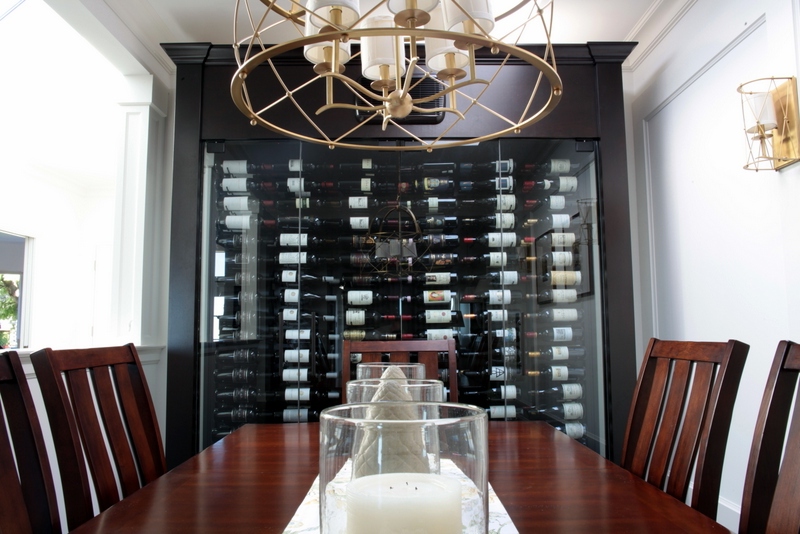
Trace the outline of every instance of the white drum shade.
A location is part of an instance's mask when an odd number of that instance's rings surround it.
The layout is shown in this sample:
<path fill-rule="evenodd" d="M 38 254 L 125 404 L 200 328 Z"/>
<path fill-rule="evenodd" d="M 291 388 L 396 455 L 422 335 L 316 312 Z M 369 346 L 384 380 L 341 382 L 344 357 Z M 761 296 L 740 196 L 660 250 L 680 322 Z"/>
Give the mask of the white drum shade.
<path fill-rule="evenodd" d="M 396 39 L 392 36 L 374 36 L 361 38 L 361 51 L 362 73 L 369 80 L 380 80 L 380 65 L 389 65 L 389 79 L 395 79 L 395 47 Z M 394 19 L 390 16 L 375 16 L 366 20 L 365 28 L 389 28 L 394 27 Z M 405 47 L 400 51 L 401 67 L 401 74 L 405 74 Z"/>
<path fill-rule="evenodd" d="M 388 0 L 387 6 L 390 11 L 395 14 L 408 9 L 418 9 L 429 13 L 439 4 L 439 0 L 418 0 L 414 1 L 410 0 Z"/>
<path fill-rule="evenodd" d="M 306 9 L 309 12 L 315 13 L 318 17 L 307 15 L 307 21 L 317 28 L 325 27 L 331 19 L 331 11 L 337 9 L 341 9 L 341 25 L 347 27 L 351 26 L 360 18 L 359 5 L 358 0 L 308 0 Z"/>
<path fill-rule="evenodd" d="M 473 33 L 471 32 L 465 32 L 464 23 L 471 20 L 464 12 L 465 11 L 488 33 L 494 28 L 494 17 L 491 8 L 491 4 L 490 0 L 458 0 L 458 6 L 451 0 L 442 0 L 444 22 L 446 30 L 465 33 Z M 458 7 L 461 6 L 464 11 Z"/>
<path fill-rule="evenodd" d="M 445 55 L 448 53 L 454 53 L 454 68 L 463 68 L 468 64 L 469 58 L 467 54 L 455 47 L 453 40 L 425 37 L 425 47 L 426 65 L 431 72 L 436 73 L 447 67 Z M 430 12 L 431 18 L 430 22 L 424 26 L 427 29 L 444 29 L 443 15 L 441 6 L 436 8 Z"/>
<path fill-rule="evenodd" d="M 324 54 L 324 48 L 333 46 L 333 41 L 325 41 L 316 44 L 304 46 L 304 55 L 307 60 L 315 65 L 326 61 Z M 350 42 L 345 43 L 339 42 L 339 64 L 345 64 L 351 59 L 351 51 Z M 319 29 L 312 24 L 305 24 L 305 36 L 317 35 Z"/>

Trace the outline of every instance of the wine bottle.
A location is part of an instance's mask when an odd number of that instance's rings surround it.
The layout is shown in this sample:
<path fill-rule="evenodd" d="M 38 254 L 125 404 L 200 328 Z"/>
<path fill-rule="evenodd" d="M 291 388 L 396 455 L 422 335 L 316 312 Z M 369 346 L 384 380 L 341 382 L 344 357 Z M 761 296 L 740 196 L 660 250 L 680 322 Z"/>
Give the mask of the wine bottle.
<path fill-rule="evenodd" d="M 414 334 L 404 334 L 386 333 L 373 331 L 369 331 L 357 329 L 347 329 L 342 332 L 342 338 L 346 340 L 359 341 L 387 341 L 403 339 L 412 339 Z"/>
<path fill-rule="evenodd" d="M 554 303 L 556 304 L 571 303 L 577 302 L 578 294 L 576 289 L 547 289 L 537 294 L 530 294 L 526 295 L 526 298 L 536 298 L 537 303 L 542 304 L 547 304 Z"/>
<path fill-rule="evenodd" d="M 436 289 L 434 290 L 426 290 L 419 294 L 412 297 L 411 301 L 422 303 L 426 305 L 450 305 L 454 295 L 450 290 L 444 289 Z"/>
<path fill-rule="evenodd" d="M 524 415 L 524 411 L 522 408 L 511 405 L 494 405 L 489 407 L 488 411 L 490 419 L 501 420 L 510 420 L 515 419 L 519 416 Z"/>
<path fill-rule="evenodd" d="M 526 337 L 531 337 L 546 341 L 565 342 L 582 339 L 583 335 L 583 328 L 574 328 L 570 326 L 563 326 L 561 327 L 557 327 L 547 328 L 542 330 L 525 333 Z"/>
<path fill-rule="evenodd" d="M 457 326 L 463 326 L 463 317 L 460 311 L 443 309 L 428 309 L 416 315 L 416 320 L 421 323 L 428 324 L 454 324 Z"/>
<path fill-rule="evenodd" d="M 276 272 L 274 279 L 277 281 L 286 284 L 296 284 L 299 282 L 323 282 L 329 284 L 336 284 L 340 283 L 340 279 L 332 276 L 317 276 L 296 270 L 287 269 Z"/>
<path fill-rule="evenodd" d="M 525 201 L 524 205 L 524 209 L 531 211 L 535 211 L 542 208 L 552 211 L 577 210 L 578 206 L 577 201 L 569 199 L 562 195 L 551 195 L 538 199 L 530 199 Z"/>
<path fill-rule="evenodd" d="M 350 196 L 345 199 L 340 200 L 320 199 L 314 201 L 313 205 L 318 208 L 350 209 L 351 210 L 362 210 L 382 208 L 396 203 L 392 201 L 377 199 L 371 196 Z"/>
<path fill-rule="evenodd" d="M 311 236 L 307 233 L 288 232 L 278 234 L 277 246 L 281 247 L 304 248 L 315 248 L 336 246 L 340 243 L 337 239 L 329 238 L 325 238 L 317 236 Z"/>
<path fill-rule="evenodd" d="M 255 349 L 247 349 L 244 348 L 216 353 L 216 360 L 219 364 L 228 365 L 232 365 L 256 363 L 264 359 L 268 355 L 261 353 Z"/>
<path fill-rule="evenodd" d="M 245 386 L 226 390 L 215 390 L 215 399 L 219 404 L 228 405 L 254 406 L 257 404 L 272 404 L 282 399 L 283 395 L 281 391 L 269 391 L 257 390 L 254 388 Z"/>
<path fill-rule="evenodd" d="M 255 215 L 233 215 L 229 214 L 217 219 L 216 228 L 221 231 L 229 231 L 240 232 L 250 230 L 256 230 L 259 228 L 271 229 L 276 227 L 275 220 L 263 219 Z"/>
<path fill-rule="evenodd" d="M 521 267 L 528 263 L 536 260 L 536 257 L 512 254 L 503 251 L 499 252 L 491 252 L 477 256 L 462 256 L 458 262 L 462 264 L 468 264 L 481 265 L 491 267 Z"/>
<path fill-rule="evenodd" d="M 504 360 L 518 357 L 519 352 L 515 346 L 511 345 L 501 346 L 495 347 L 489 350 L 489 354 L 494 358 Z M 488 353 L 485 351 L 459 351 L 459 356 L 460 356 L 466 359 L 485 358 Z"/>
<path fill-rule="evenodd" d="M 459 370 L 457 374 L 471 378 L 477 378 L 481 380 L 488 378 L 490 382 L 504 382 L 508 380 L 511 380 L 520 375 L 520 371 L 516 368 L 505 366 L 491 366 L 490 370 L 484 369 L 475 371 L 471 370 Z"/>
<path fill-rule="evenodd" d="M 484 326 L 489 323 L 499 323 L 508 322 L 511 318 L 508 309 L 488 309 L 478 313 L 472 313 L 464 314 L 464 318 L 475 319 L 479 325 Z"/>
<path fill-rule="evenodd" d="M 524 164 L 520 169 L 523 173 L 528 173 L 536 175 L 544 175 L 563 174 L 575 172 L 580 168 L 580 164 L 567 159 L 560 159 L 554 158 L 544 162 Z"/>
<path fill-rule="evenodd" d="M 349 290 L 346 294 L 346 301 L 348 305 L 365 306 L 369 306 L 373 304 L 388 302 L 410 302 L 410 296 L 386 295 L 369 290 Z"/>
<path fill-rule="evenodd" d="M 533 218 L 527 219 L 523 224 L 523 228 L 533 228 L 535 235 L 541 235 L 551 230 L 560 231 L 567 229 L 580 227 L 580 218 L 574 218 L 568 214 L 551 213 L 537 219 Z"/>
<path fill-rule="evenodd" d="M 517 398 L 520 390 L 515 386 L 509 385 L 504 385 L 491 388 L 481 391 L 473 391 L 467 390 L 459 393 L 459 400 L 469 404 L 488 404 L 495 401 L 502 400 L 513 400 Z"/>
<path fill-rule="evenodd" d="M 496 289 L 487 291 L 481 294 L 466 294 L 461 296 L 461 302 L 485 302 L 491 305 L 505 305 L 510 304 L 514 301 L 518 301 L 522 299 L 522 292 L 503 289 Z"/>
<path fill-rule="evenodd" d="M 361 309 L 347 309 L 345 312 L 345 324 L 349 326 L 369 326 L 373 327 L 396 321 L 409 321 L 414 318 L 410 315 L 387 315 Z"/>
<path fill-rule="evenodd" d="M 218 423 L 236 424 L 255 423 L 307 422 L 313 422 L 318 421 L 319 413 L 318 411 L 305 408 L 288 408 L 281 411 L 261 412 L 252 409 L 244 408 L 233 408 L 235 409 L 224 411 L 215 411 L 215 418 Z"/>
<path fill-rule="evenodd" d="M 305 324 L 310 324 L 310 322 L 319 319 L 323 321 L 335 321 L 335 315 L 320 315 L 310 312 L 301 312 L 297 306 L 292 306 L 279 310 L 279 316 L 282 317 L 283 321 L 294 323 L 301 322 Z"/>
<path fill-rule="evenodd" d="M 546 233 L 538 237 L 534 240 L 534 244 L 542 249 L 555 249 L 572 248 L 577 240 L 576 234 L 572 232 L 567 232 L 555 231 Z"/>
<path fill-rule="evenodd" d="M 307 216 L 282 216 L 275 219 L 275 226 L 281 230 L 289 230 L 330 229 L 340 229 L 346 226 L 343 219 L 321 219 L 317 217 Z"/>
<path fill-rule="evenodd" d="M 300 252 L 279 252 L 277 256 L 269 259 L 268 262 L 272 264 L 276 260 L 279 265 L 321 265 L 334 264 L 337 262 L 337 258 L 323 256 L 312 254 L 311 255 L 304 251 Z"/>
<path fill-rule="evenodd" d="M 467 211 L 473 212 L 478 211 L 484 211 L 489 210 L 497 212 L 512 212 L 516 210 L 517 205 L 516 200 L 516 196 L 512 194 L 499 194 L 493 197 L 474 199 L 466 199 L 461 201 L 460 207 Z"/>
<path fill-rule="evenodd" d="M 258 213 L 261 207 L 261 202 L 259 199 L 246 195 L 230 195 L 218 199 L 216 203 L 217 209 L 219 211 L 224 211 L 233 214 L 243 214 Z"/>
<path fill-rule="evenodd" d="M 277 193 L 289 193 L 298 196 L 307 196 L 314 192 L 322 192 L 334 190 L 335 186 L 334 182 L 317 182 L 307 181 L 302 178 L 289 178 L 285 180 L 275 181 L 264 181 L 251 178 L 235 177 L 223 178 L 219 183 L 219 190 L 226 193 L 241 194 L 250 193 L 260 196 L 273 195 Z"/>
<path fill-rule="evenodd" d="M 459 255 L 456 253 L 427 253 L 429 254 L 424 254 L 415 259 L 417 263 L 427 268 L 449 267 L 454 265 L 459 262 Z"/>
<path fill-rule="evenodd" d="M 416 213 L 420 211 L 428 214 L 445 213 L 454 211 L 460 208 L 458 200 L 451 198 L 428 197 L 423 199 L 406 201 L 397 201 L 392 204 L 409 209 Z"/>
<path fill-rule="evenodd" d="M 578 179 L 574 176 L 561 176 L 550 179 L 527 180 L 523 182 L 521 189 L 523 193 L 529 193 L 533 191 L 538 191 L 546 194 L 569 193 L 573 193 L 577 191 L 578 187 Z"/>
<path fill-rule="evenodd" d="M 462 277 L 464 282 L 474 282 L 480 280 L 486 280 L 491 285 L 497 286 L 516 285 L 521 281 L 525 281 L 527 277 L 523 275 L 520 275 L 518 271 L 494 271 L 479 275 L 466 275 Z"/>
<path fill-rule="evenodd" d="M 400 277 L 384 274 L 356 275 L 345 275 L 341 277 L 341 283 L 347 286 L 364 287 L 373 287 L 388 283 L 395 283 L 400 281 Z"/>
<path fill-rule="evenodd" d="M 284 174 L 290 172 L 301 172 L 305 171 L 310 172 L 332 171 L 337 167 L 333 164 L 304 164 L 302 159 L 291 159 L 286 163 L 250 163 L 246 160 L 224 160 L 219 168 L 227 175 L 234 176 L 242 176 L 250 174 L 257 175 Z"/>
<path fill-rule="evenodd" d="M 458 331 L 451 328 L 436 328 L 432 329 L 427 329 L 417 333 L 411 337 L 431 340 L 437 340 L 458 339 L 459 333 Z"/>
<path fill-rule="evenodd" d="M 580 271 L 570 270 L 559 270 L 555 271 L 549 271 L 538 276 L 538 281 L 544 285 L 549 284 L 558 287 L 580 285 L 582 280 L 582 275 Z"/>
<path fill-rule="evenodd" d="M 264 211 L 277 211 L 281 212 L 286 211 L 291 211 L 310 208 L 311 204 L 311 200 L 307 197 L 302 198 L 297 196 L 297 198 L 277 200 L 271 199 L 261 199 L 259 208 Z"/>
<path fill-rule="evenodd" d="M 578 402 L 560 402 L 537 410 L 539 414 L 546 415 L 565 420 L 573 420 L 583 418 L 584 414 L 584 408 L 582 403 Z"/>
<path fill-rule="evenodd" d="M 337 372 L 317 373 L 313 373 L 311 369 L 302 367 L 291 367 L 289 368 L 284 368 L 281 374 L 282 381 L 286 383 L 295 382 L 310 383 L 316 385 L 322 384 L 329 379 L 335 380 L 337 377 Z"/>
<path fill-rule="evenodd" d="M 551 404 L 560 401 L 568 401 L 582 399 L 584 394 L 583 387 L 580 383 L 564 383 L 555 385 L 550 387 L 537 390 L 533 390 L 529 392 L 540 404 Z"/>
<path fill-rule="evenodd" d="M 301 292 L 299 289 L 293 288 L 284 288 L 279 291 L 279 298 L 286 304 L 295 304 L 299 303 L 306 304 L 317 302 L 337 302 L 337 295 L 319 295 L 312 293 Z"/>
<path fill-rule="evenodd" d="M 396 195 L 398 192 L 398 184 L 394 182 L 375 181 L 372 177 L 366 177 L 359 180 L 345 180 L 337 182 L 337 188 L 342 191 L 348 193 L 353 192 L 357 192 L 379 194 L 387 194 Z"/>
<path fill-rule="evenodd" d="M 541 255 L 537 256 L 537 262 L 544 270 L 556 268 L 557 269 L 579 269 L 580 265 L 580 256 L 577 252 L 567 251 L 552 251 Z"/>
<path fill-rule="evenodd" d="M 455 183 L 453 179 L 434 177 L 426 177 L 412 182 L 408 182 L 399 186 L 400 193 L 417 193 L 430 194 L 453 193 L 455 189 Z"/>
<path fill-rule="evenodd" d="M 514 192 L 515 182 L 511 176 L 499 176 L 492 179 L 476 181 L 477 180 L 463 180 L 459 182 L 459 191 L 466 194 L 471 193 L 500 192 L 505 193 L 510 193 Z"/>
<path fill-rule="evenodd" d="M 582 320 L 583 316 L 583 311 L 575 308 L 551 308 L 532 313 L 526 314 L 525 318 L 533 319 L 538 322 L 544 323 L 565 322 L 572 322 Z"/>
<path fill-rule="evenodd" d="M 242 384 L 254 384 L 263 380 L 268 380 L 275 377 L 273 373 L 258 372 L 247 367 L 237 367 L 227 370 L 221 370 L 215 369 L 213 375 L 216 381 L 221 383 Z"/>
<path fill-rule="evenodd" d="M 497 214 L 474 217 L 461 217 L 461 226 L 466 229 L 479 228 L 489 228 L 501 230 L 513 230 L 516 226 L 516 218 L 514 213 L 495 213 Z"/>
<path fill-rule="evenodd" d="M 553 428 L 566 434 L 573 439 L 582 441 L 586 434 L 586 428 L 584 424 L 575 422 L 558 422 L 554 421 L 547 423 L 554 427 Z"/>
<path fill-rule="evenodd" d="M 515 247 L 521 245 L 530 244 L 534 242 L 534 238 L 530 237 L 526 237 L 520 238 L 516 233 L 510 232 L 492 232 L 476 237 L 462 237 L 462 243 L 470 245 L 473 244 L 479 244 L 494 248 L 509 247 Z"/>
<path fill-rule="evenodd" d="M 530 351 L 527 353 L 528 357 L 539 358 L 552 361 L 581 360 L 585 358 L 585 350 L 583 347 L 567 346 L 553 346 L 546 349 L 535 351 Z"/>
<path fill-rule="evenodd" d="M 414 242 L 419 245 L 433 249 L 454 248 L 459 245 L 459 236 L 455 234 L 443 234 L 435 233 L 433 234 L 427 234 L 414 239 Z"/>
<path fill-rule="evenodd" d="M 514 160 L 509 158 L 509 159 L 498 160 L 494 161 L 477 163 L 462 163 L 458 164 L 457 171 L 459 175 L 463 176 L 468 174 L 473 175 L 479 175 L 487 173 L 500 174 L 506 174 L 514 171 Z"/>
<path fill-rule="evenodd" d="M 453 272 L 430 272 L 422 274 L 412 275 L 401 279 L 401 281 L 426 286 L 444 286 L 457 284 L 459 279 L 458 273 Z"/>
<path fill-rule="evenodd" d="M 531 370 L 527 371 L 526 376 L 547 378 L 554 381 L 563 381 L 579 379 L 583 378 L 585 375 L 585 369 L 582 367 L 576 367 L 561 365 L 554 365 L 541 370 Z"/>
<path fill-rule="evenodd" d="M 459 222 L 459 218 L 454 216 L 428 215 L 428 216 L 417 218 L 417 223 L 421 230 L 429 232 L 440 232 L 452 231 L 458 228 Z M 375 222 L 375 228 L 379 227 L 383 225 L 384 229 L 396 230 L 400 230 L 412 232 L 416 230 L 416 226 L 413 220 L 409 218 L 387 218 L 387 219 Z"/>

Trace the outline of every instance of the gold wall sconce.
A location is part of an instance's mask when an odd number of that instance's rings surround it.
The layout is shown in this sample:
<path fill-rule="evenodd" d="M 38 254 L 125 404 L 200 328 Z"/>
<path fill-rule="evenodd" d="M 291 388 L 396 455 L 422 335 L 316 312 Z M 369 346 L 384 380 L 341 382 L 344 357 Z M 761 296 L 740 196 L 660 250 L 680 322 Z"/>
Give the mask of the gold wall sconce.
<path fill-rule="evenodd" d="M 798 97 L 796 77 L 772 77 L 758 79 L 743 83 L 737 89 L 741 96 L 744 128 L 749 150 L 748 159 L 743 169 L 756 171 L 763 170 L 779 170 L 800 160 L 800 140 L 798 136 Z"/>

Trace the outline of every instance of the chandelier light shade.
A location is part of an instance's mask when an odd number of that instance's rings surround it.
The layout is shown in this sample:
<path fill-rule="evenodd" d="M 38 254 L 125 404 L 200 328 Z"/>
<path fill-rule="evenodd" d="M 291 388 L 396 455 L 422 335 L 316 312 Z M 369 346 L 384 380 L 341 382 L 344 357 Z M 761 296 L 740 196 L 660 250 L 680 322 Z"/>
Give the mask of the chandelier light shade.
<path fill-rule="evenodd" d="M 796 79 L 792 77 L 773 77 L 758 79 L 743 83 L 737 89 L 741 96 L 744 129 L 748 147 L 748 157 L 744 169 L 749 170 L 779 170 L 800 160 L 800 142 L 798 138 L 798 101 Z"/>
<path fill-rule="evenodd" d="M 237 0 L 234 15 L 234 51 L 238 68 L 231 81 L 231 94 L 235 105 L 253 126 L 260 126 L 286 136 L 335 148 L 368 148 L 375 150 L 426 150 L 470 144 L 520 132 L 550 114 L 562 97 L 563 89 L 549 37 L 554 0 L 523 0 L 495 18 L 489 0 L 361 0 L 269 0 Z M 501 81 L 503 69 L 526 67 L 535 75 L 512 87 Z M 440 117 L 435 126 L 425 127 L 425 139 L 405 125 L 414 123 L 415 115 Z M 519 47 L 517 41 L 527 29 L 540 30 L 537 42 L 543 53 L 532 53 L 532 47 Z M 286 25 L 297 38 L 267 45 L 272 29 Z M 499 38 L 491 34 L 496 21 L 512 14 L 514 29 Z M 306 78 L 298 83 L 298 63 L 292 59 L 282 62 L 283 57 L 293 58 L 295 49 L 301 49 L 308 66 Z M 374 144 L 374 125 L 379 125 L 383 136 L 408 140 L 397 144 Z M 290 65 L 291 76 L 286 75 L 281 65 Z M 476 131 L 475 136 L 465 136 L 463 132 Z"/>

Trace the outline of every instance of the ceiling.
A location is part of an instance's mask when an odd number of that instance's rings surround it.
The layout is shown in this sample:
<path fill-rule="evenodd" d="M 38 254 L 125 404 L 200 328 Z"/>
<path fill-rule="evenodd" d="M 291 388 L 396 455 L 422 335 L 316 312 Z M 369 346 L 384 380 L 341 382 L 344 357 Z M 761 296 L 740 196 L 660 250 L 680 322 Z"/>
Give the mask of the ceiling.
<path fill-rule="evenodd" d="M 233 42 L 233 19 L 236 0 L 105 0 L 106 4 L 126 23 L 136 36 L 152 50 L 150 45 L 171 42 L 210 42 L 214 44 L 227 44 Z M 581 43 L 591 41 L 615 41 L 632 40 L 636 30 L 663 0 L 555 0 L 553 11 L 552 43 Z M 492 0 L 493 10 L 496 14 L 514 6 L 520 0 Z M 263 12 L 263 5 L 257 0 L 249 0 L 251 8 L 259 15 Z M 266 42 L 278 42 L 293 36 L 281 33 Z M 520 42 L 543 42 L 540 38 L 523 36 Z M 541 6 L 549 4 L 551 0 L 538 0 Z M 362 5 L 375 2 L 375 0 L 361 0 Z M 288 0 L 280 0 L 283 5 Z M 245 0 L 239 0 L 243 6 Z"/>

